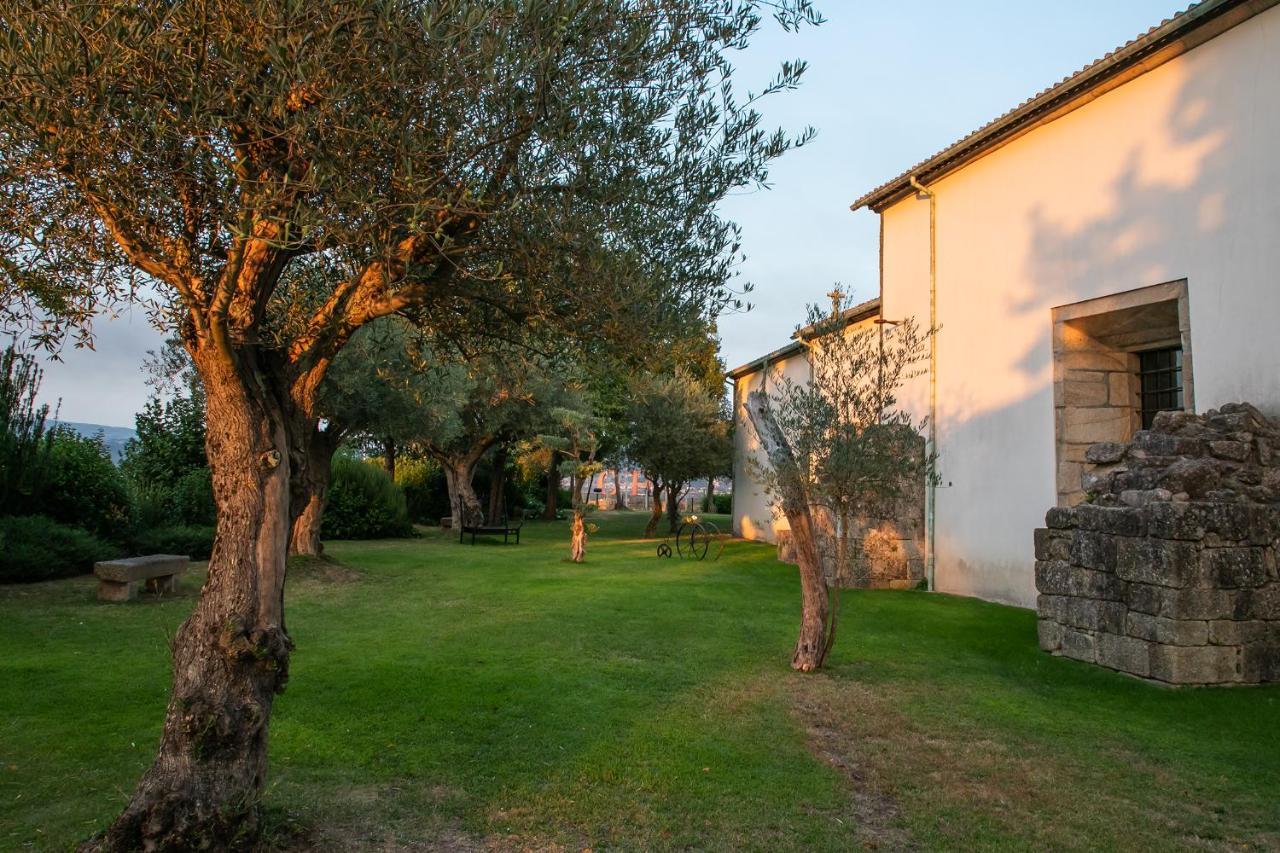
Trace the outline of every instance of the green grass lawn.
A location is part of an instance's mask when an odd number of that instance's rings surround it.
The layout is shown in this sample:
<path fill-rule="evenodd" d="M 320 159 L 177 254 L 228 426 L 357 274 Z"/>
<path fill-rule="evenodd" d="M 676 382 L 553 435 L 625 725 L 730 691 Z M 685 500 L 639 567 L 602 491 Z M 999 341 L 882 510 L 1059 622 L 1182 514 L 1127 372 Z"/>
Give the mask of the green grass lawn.
<path fill-rule="evenodd" d="M 275 705 L 268 807 L 273 846 L 320 850 L 621 849 L 802 850 L 885 849 L 1280 849 L 1280 689 L 1170 690 L 1039 653 L 1030 611 L 917 592 L 847 593 L 840 637 L 828 672 L 801 677 L 786 668 L 798 618 L 798 580 L 767 546 L 732 542 L 718 562 L 661 561 L 639 536 L 643 514 L 603 514 L 583 565 L 566 564 L 567 525 L 528 523 L 521 546 L 463 545 L 432 531 L 422 539 L 329 545 L 340 567 L 305 566 L 290 579 L 288 619 L 297 646 L 289 689 Z M 34 585 L 0 588 L 0 850 L 63 849 L 100 828 L 120 809 L 157 743 L 168 684 L 166 641 L 195 600 L 196 579 L 177 600 L 98 605 L 91 577 Z"/>

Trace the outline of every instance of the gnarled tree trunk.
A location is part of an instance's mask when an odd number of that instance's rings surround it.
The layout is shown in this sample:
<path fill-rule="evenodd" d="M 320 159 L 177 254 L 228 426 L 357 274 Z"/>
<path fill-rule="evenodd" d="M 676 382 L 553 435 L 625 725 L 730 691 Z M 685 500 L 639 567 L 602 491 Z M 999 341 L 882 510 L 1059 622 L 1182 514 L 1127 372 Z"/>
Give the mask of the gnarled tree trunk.
<path fill-rule="evenodd" d="M 746 411 L 774 471 L 781 508 L 789 523 L 796 554 L 801 585 L 801 622 L 799 635 L 791 663 L 792 669 L 808 672 L 821 667 L 829 650 L 826 639 L 829 605 L 828 590 L 822 568 L 817 528 L 808 501 L 802 473 L 770 409 L 767 395 L 761 391 L 753 391 L 747 396 Z"/>
<path fill-rule="evenodd" d="M 584 510 L 580 507 L 575 507 L 571 525 L 571 544 L 570 561 L 581 564 L 585 559 L 587 540 L 587 533 Z"/>
<path fill-rule="evenodd" d="M 475 463 L 472 459 L 441 458 L 440 462 L 445 475 L 450 501 L 451 516 L 453 529 L 458 530 L 464 525 L 474 525 L 483 523 L 484 517 L 483 509 L 473 487 Z"/>
<path fill-rule="evenodd" d="M 316 423 L 295 422 L 294 435 L 305 435 L 301 448 L 296 446 L 291 459 L 291 509 L 292 521 L 289 549 L 289 554 L 317 556 L 322 555 L 321 527 L 331 481 L 332 458 L 342 440 L 342 431 L 331 422 L 323 431 Z"/>
<path fill-rule="evenodd" d="M 643 534 L 645 538 L 653 537 L 663 514 L 664 508 L 663 500 L 664 488 L 660 482 L 651 480 L 652 486 L 652 503 L 650 516 Z"/>
<path fill-rule="evenodd" d="M 505 502 L 505 493 L 507 450 L 505 445 L 500 444 L 496 447 L 493 458 L 488 505 L 488 517 L 492 522 L 504 517 L 506 511 Z"/>
<path fill-rule="evenodd" d="M 398 447 L 397 442 L 394 436 L 385 436 L 382 440 L 383 462 L 385 470 L 394 482 L 395 477 Z"/>
<path fill-rule="evenodd" d="M 715 494 L 715 480 L 714 476 L 709 476 L 708 481 L 706 494 L 704 500 L 704 511 L 708 513 L 714 513 L 716 509 L 714 500 Z"/>
<path fill-rule="evenodd" d="M 830 613 L 829 590 L 822 572 L 819 546 L 811 514 L 806 512 L 794 516 L 787 514 L 798 562 L 802 597 L 801 626 L 791 663 L 793 669 L 804 672 L 819 669 L 824 663 L 830 648 L 826 640 Z"/>
<path fill-rule="evenodd" d="M 622 470 L 620 465 L 616 465 L 613 470 L 615 478 L 615 499 L 614 510 L 625 511 L 629 509 L 627 502 L 622 480 Z"/>
<path fill-rule="evenodd" d="M 86 846 L 104 850 L 232 850 L 241 838 L 245 847 L 255 839 L 260 822 L 260 798 L 266 778 L 268 725 L 275 695 L 285 687 L 292 644 L 286 631 L 283 608 L 286 551 L 290 529 L 290 459 L 284 406 L 269 389 L 279 386 L 262 375 L 251 351 L 242 350 L 236 357 L 203 345 L 192 354 L 207 394 L 208 417 L 207 448 L 217 509 L 216 535 L 206 582 L 194 610 L 172 639 L 173 683 L 157 757 L 138 784 L 127 807 L 106 832 Z"/>
<path fill-rule="evenodd" d="M 669 483 L 667 487 L 667 514 L 670 533 L 677 533 L 680 521 L 679 501 L 681 492 L 684 486 L 684 483 Z"/>

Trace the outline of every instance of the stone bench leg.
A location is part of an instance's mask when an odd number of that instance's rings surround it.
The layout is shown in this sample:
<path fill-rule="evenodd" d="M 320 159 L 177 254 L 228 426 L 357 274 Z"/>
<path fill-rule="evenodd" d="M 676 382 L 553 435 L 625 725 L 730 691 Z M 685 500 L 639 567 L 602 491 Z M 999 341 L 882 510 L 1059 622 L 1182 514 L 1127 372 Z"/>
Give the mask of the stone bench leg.
<path fill-rule="evenodd" d="M 178 575 L 171 575 L 148 579 L 146 582 L 146 591 L 160 595 L 167 595 L 176 593 L 178 588 Z"/>
<path fill-rule="evenodd" d="M 117 582 L 105 580 L 100 580 L 98 591 L 98 597 L 99 601 L 116 602 L 124 602 L 134 600 L 137 596 L 138 582 Z"/>

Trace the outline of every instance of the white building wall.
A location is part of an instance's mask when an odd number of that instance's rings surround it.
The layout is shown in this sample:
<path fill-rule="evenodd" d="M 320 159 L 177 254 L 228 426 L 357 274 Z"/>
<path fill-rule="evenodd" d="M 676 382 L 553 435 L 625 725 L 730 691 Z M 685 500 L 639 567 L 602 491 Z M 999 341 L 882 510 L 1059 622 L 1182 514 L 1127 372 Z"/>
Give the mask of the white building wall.
<path fill-rule="evenodd" d="M 785 517 L 774 513 L 773 504 L 760 479 L 761 466 L 767 465 L 767 459 L 760 445 L 758 437 L 746 414 L 745 401 L 748 394 L 765 386 L 768 393 L 775 392 L 786 379 L 798 384 L 808 384 L 810 377 L 809 360 L 803 351 L 770 364 L 767 370 L 757 370 L 735 380 L 734 395 L 735 429 L 734 439 L 735 443 L 733 481 L 733 533 L 743 538 L 771 542 L 776 541 L 776 531 L 790 529 Z"/>
<path fill-rule="evenodd" d="M 938 419 L 941 484 L 937 498 L 936 577 L 939 590 L 1032 606 L 1034 602 L 1032 531 L 1055 501 L 1055 479 L 1051 308 L 1176 279 L 1187 279 L 1196 406 L 1201 411 L 1235 400 L 1249 400 L 1274 416 L 1280 413 L 1280 204 L 1280 7 L 1276 7 L 959 170 L 932 186 L 937 194 Z M 928 202 L 912 197 L 884 211 L 882 316 L 928 318 Z M 922 377 L 902 397 L 917 412 L 927 411 L 927 379 Z"/>

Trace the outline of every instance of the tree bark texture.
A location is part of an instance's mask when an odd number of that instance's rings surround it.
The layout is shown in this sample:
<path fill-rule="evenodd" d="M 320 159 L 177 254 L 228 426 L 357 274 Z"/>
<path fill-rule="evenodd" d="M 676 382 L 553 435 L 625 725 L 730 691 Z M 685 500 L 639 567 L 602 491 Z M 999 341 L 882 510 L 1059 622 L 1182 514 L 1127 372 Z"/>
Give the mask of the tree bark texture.
<path fill-rule="evenodd" d="M 664 510 L 663 498 L 664 492 L 664 487 L 659 481 L 651 481 L 653 485 L 652 488 L 652 500 L 651 513 L 644 532 L 644 538 L 650 538 L 656 535 L 657 526 L 661 520 Z"/>
<path fill-rule="evenodd" d="M 473 487 L 475 463 L 467 459 L 440 459 L 445 476 L 449 496 L 453 529 L 458 530 L 464 525 L 475 525 L 483 523 L 484 517 L 483 509 Z"/>
<path fill-rule="evenodd" d="M 680 520 L 680 515 L 679 504 L 680 494 L 684 487 L 684 483 L 669 483 L 667 489 L 667 512 L 669 532 L 674 534 L 678 531 Z"/>
<path fill-rule="evenodd" d="M 587 541 L 587 533 L 584 508 L 575 507 L 571 525 L 571 544 L 570 561 L 576 563 L 581 563 L 585 560 Z"/>
<path fill-rule="evenodd" d="M 385 469 L 389 476 L 394 481 L 396 473 L 397 452 L 398 450 L 396 439 L 392 436 L 385 436 L 382 441 L 383 461 Z"/>
<path fill-rule="evenodd" d="M 851 514 L 846 510 L 839 513 L 838 520 L 831 525 L 826 541 L 834 544 L 835 551 L 829 587 L 830 611 L 822 659 L 825 660 L 834 644 L 838 627 L 841 598 L 841 591 L 844 585 L 850 558 L 849 537 L 852 521 Z M 830 520 L 834 516 L 829 511 L 823 514 Z"/>
<path fill-rule="evenodd" d="M 791 663 L 793 669 L 806 672 L 821 668 L 828 650 L 825 636 L 829 612 L 828 590 L 822 568 L 818 534 L 809 503 L 802 473 L 787 442 L 771 411 L 766 393 L 754 391 L 747 396 L 746 411 L 774 471 L 781 508 L 789 523 L 796 554 L 801 585 L 801 622 L 799 635 Z"/>
<path fill-rule="evenodd" d="M 206 582 L 193 612 L 177 631 L 172 643 L 172 688 L 158 754 L 136 788 L 127 807 L 106 832 L 86 845 L 89 850 L 229 850 L 254 843 L 260 823 L 260 798 L 266 778 L 268 725 L 274 698 L 285 687 L 292 644 L 285 628 L 283 601 L 286 553 L 290 530 L 290 458 L 284 407 L 268 377 L 250 362 L 252 351 L 232 354 L 201 345 L 192 353 L 207 394 L 208 417 L 207 448 L 217 509 L 216 535 Z"/>
<path fill-rule="evenodd" d="M 291 457 L 291 506 L 292 524 L 288 553 L 296 555 L 319 556 L 324 552 L 321 534 L 323 516 L 331 481 L 332 458 L 341 442 L 342 432 L 332 425 L 322 432 L 315 423 L 295 423 L 293 434 L 306 436 L 300 443 L 295 441 L 294 453 Z"/>
<path fill-rule="evenodd" d="M 500 444 L 495 449 L 492 464 L 488 505 L 488 517 L 491 521 L 495 521 L 503 517 L 506 513 L 505 498 L 507 447 Z"/>
<path fill-rule="evenodd" d="M 613 470 L 615 478 L 615 500 L 614 509 L 624 511 L 629 509 L 627 502 L 622 479 L 622 471 L 621 466 L 615 466 Z"/>
<path fill-rule="evenodd" d="M 713 475 L 708 478 L 707 490 L 704 500 L 704 511 L 708 513 L 715 513 L 715 504 L 714 500 L 715 492 L 715 479 Z"/>

